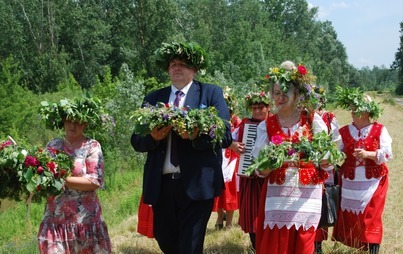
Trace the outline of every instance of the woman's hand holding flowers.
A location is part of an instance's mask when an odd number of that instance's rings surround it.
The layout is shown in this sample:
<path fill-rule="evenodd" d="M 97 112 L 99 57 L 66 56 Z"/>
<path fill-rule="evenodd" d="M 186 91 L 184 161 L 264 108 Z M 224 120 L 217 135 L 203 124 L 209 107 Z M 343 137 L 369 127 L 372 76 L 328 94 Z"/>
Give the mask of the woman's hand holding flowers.
<path fill-rule="evenodd" d="M 269 175 L 272 170 L 273 169 L 264 169 L 262 170 L 258 170 L 259 175 L 265 177 Z"/>

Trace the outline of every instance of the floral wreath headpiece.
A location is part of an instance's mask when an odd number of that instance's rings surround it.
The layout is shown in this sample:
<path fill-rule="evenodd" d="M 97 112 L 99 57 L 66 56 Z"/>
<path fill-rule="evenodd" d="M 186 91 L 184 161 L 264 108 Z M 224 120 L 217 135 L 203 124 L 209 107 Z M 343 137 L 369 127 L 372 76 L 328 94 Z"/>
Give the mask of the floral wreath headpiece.
<path fill-rule="evenodd" d="M 229 110 L 233 113 L 235 112 L 238 106 L 238 102 L 236 98 L 232 92 L 230 87 L 229 86 L 225 86 L 223 90 L 224 98 L 227 104 Z"/>
<path fill-rule="evenodd" d="M 248 108 L 252 107 L 252 105 L 257 104 L 261 104 L 270 105 L 270 98 L 268 94 L 263 91 L 259 91 L 261 92 L 252 92 L 248 93 L 245 97 L 246 105 Z"/>
<path fill-rule="evenodd" d="M 289 90 L 291 83 L 298 84 L 302 87 L 303 84 L 313 84 L 317 78 L 313 75 L 311 75 L 304 65 L 298 65 L 295 69 L 289 70 L 283 67 L 279 67 L 269 68 L 269 72 L 266 76 L 266 80 L 267 79 L 271 85 L 278 82 L 282 91 L 285 93 Z"/>
<path fill-rule="evenodd" d="M 380 107 L 376 102 L 366 99 L 363 91 L 358 88 L 352 88 L 337 86 L 336 89 L 336 105 L 348 110 L 352 110 L 354 107 L 354 112 L 358 114 L 369 113 L 369 117 L 373 119 L 379 118 L 382 113 L 382 109 Z"/>
<path fill-rule="evenodd" d="M 64 119 L 76 121 L 80 123 L 87 123 L 87 129 L 94 130 L 101 127 L 106 124 L 106 122 L 110 120 L 113 121 L 113 119 L 105 113 L 100 100 L 97 98 L 93 98 L 88 96 L 84 96 L 80 98 L 70 99 L 63 99 L 56 103 L 50 103 L 47 101 L 42 101 L 39 109 L 39 113 L 45 122 L 46 127 L 52 130 L 59 129 L 63 129 L 63 121 Z"/>
<path fill-rule="evenodd" d="M 315 111 L 319 106 L 319 101 L 320 95 L 315 92 L 315 85 L 313 85 L 316 79 L 316 76 L 312 75 L 307 69 L 304 65 L 299 64 L 298 66 L 291 69 L 286 68 L 282 67 L 278 67 L 270 68 L 266 78 L 272 86 L 276 83 L 279 84 L 280 88 L 282 92 L 287 93 L 291 86 L 295 87 L 299 93 L 299 99 L 296 105 L 296 107 L 302 110 Z"/>
<path fill-rule="evenodd" d="M 312 85 L 312 88 L 314 92 L 317 96 L 318 100 L 318 108 L 325 108 L 327 100 L 325 91 L 324 87 L 323 87 L 319 85 Z"/>
<path fill-rule="evenodd" d="M 186 43 L 184 42 L 174 42 L 170 43 L 162 43 L 162 47 L 155 51 L 156 63 L 158 66 L 165 70 L 168 70 L 169 64 L 174 58 L 181 61 L 185 61 L 188 66 L 194 67 L 199 70 L 207 68 L 207 62 L 205 50 L 197 44 L 193 42 Z"/>

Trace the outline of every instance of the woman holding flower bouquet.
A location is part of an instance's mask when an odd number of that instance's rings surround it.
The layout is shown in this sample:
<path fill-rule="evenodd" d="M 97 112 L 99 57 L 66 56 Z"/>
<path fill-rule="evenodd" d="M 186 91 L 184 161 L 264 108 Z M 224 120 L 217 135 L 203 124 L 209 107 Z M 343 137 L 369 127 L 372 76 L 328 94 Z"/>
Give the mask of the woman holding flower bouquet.
<path fill-rule="evenodd" d="M 269 145 L 268 152 L 264 159 L 271 159 L 270 163 L 264 168 L 257 168 L 256 173 L 266 179 L 261 193 L 256 238 L 256 247 L 257 253 L 298 253 L 305 254 L 314 252 L 315 231 L 318 225 L 321 214 L 322 186 L 328 175 L 324 170 L 317 168 L 307 155 L 298 150 L 298 146 L 304 140 L 310 140 L 314 134 L 327 130 L 326 125 L 318 114 L 311 114 L 306 111 L 307 105 L 311 103 L 309 100 L 310 84 L 313 78 L 301 64 L 297 68 L 292 62 L 286 61 L 278 68 L 271 68 L 267 77 L 271 85 L 271 99 L 274 104 L 271 115 L 258 125 L 257 139 L 252 153 L 258 162 L 262 158 L 258 156 L 260 150 L 265 150 L 264 146 Z M 319 162 L 323 168 L 328 166 L 326 161 Z"/>
<path fill-rule="evenodd" d="M 364 93 L 357 89 L 344 88 L 338 87 L 336 91 L 336 101 L 341 107 L 351 110 L 352 118 L 353 122 L 341 128 L 340 132 L 342 139 L 342 150 L 346 153 L 347 157 L 340 169 L 342 193 L 341 196 L 341 209 L 338 214 L 338 219 L 333 231 L 333 236 L 335 240 L 339 241 L 348 246 L 365 250 L 369 249 L 370 254 L 378 254 L 383 233 L 382 216 L 385 204 L 388 185 L 388 168 L 386 163 L 393 158 L 391 145 L 392 140 L 385 126 L 373 120 L 378 118 L 381 114 L 381 110 L 378 104 L 371 100 L 370 96 L 365 96 Z"/>
<path fill-rule="evenodd" d="M 326 124 L 327 128 L 327 133 L 332 134 L 332 138 L 335 143 L 337 143 L 339 147 L 341 144 L 341 138 L 339 132 L 339 125 L 336 118 L 334 113 L 326 110 L 326 100 L 327 102 L 325 91 L 323 87 L 317 85 L 312 88 L 319 98 L 318 108 L 315 112 L 320 115 L 323 120 Z M 327 240 L 328 238 L 328 228 L 319 228 L 316 233 L 315 244 L 315 254 L 323 254 L 322 245 L 322 241 Z M 325 184 L 333 185 L 338 183 L 337 179 L 334 178 L 337 177 L 336 170 L 336 165 L 329 165 L 333 169 L 326 171 L 329 173 L 329 177 L 326 179 Z"/>
<path fill-rule="evenodd" d="M 156 122 L 146 122 L 146 126 L 154 125 L 148 134 L 135 130 L 131 138 L 131 143 L 136 152 L 147 152 L 147 158 L 144 166 L 143 189 L 143 203 L 152 205 L 154 217 L 153 226 L 154 236 L 163 252 L 167 254 L 187 253 L 202 254 L 206 229 L 212 210 L 215 197 L 219 196 L 224 185 L 222 170 L 222 148 L 226 148 L 232 143 L 229 121 L 229 112 L 224 98 L 222 89 L 215 85 L 202 83 L 194 79 L 198 70 L 206 68 L 206 58 L 204 49 L 194 43 L 174 43 L 163 43 L 161 48 L 156 50 L 156 56 L 157 64 L 169 74 L 171 85 L 148 94 L 143 101 L 143 109 L 147 110 L 147 106 L 155 106 L 162 103 L 167 110 L 179 112 L 174 116 L 168 112 L 162 114 L 156 121 L 163 124 L 155 126 Z M 203 111 L 199 111 L 193 116 L 194 109 L 210 109 L 216 114 L 203 115 Z M 199 124 L 207 121 L 209 123 L 206 130 Z M 209 121 L 214 118 L 214 123 Z"/>
<path fill-rule="evenodd" d="M 239 218 L 238 223 L 243 231 L 249 235 L 253 250 L 255 248 L 255 238 L 257 218 L 258 213 L 259 197 L 264 181 L 264 179 L 255 175 L 249 177 L 243 176 L 239 176 L 239 191 L 238 195 L 239 205 Z M 242 121 L 238 127 L 234 130 L 233 135 L 234 143 L 229 147 L 238 154 L 244 154 L 245 152 L 246 144 L 242 143 L 243 138 L 245 134 L 244 132 L 246 124 L 250 124 L 257 125 L 266 119 L 270 111 L 270 99 L 267 93 L 262 91 L 258 92 L 252 92 L 246 95 L 244 99 L 247 109 L 251 111 L 251 117 L 242 119 Z M 239 163 L 239 159 L 236 166 L 236 171 L 238 171 Z"/>
<path fill-rule="evenodd" d="M 65 133 L 64 138 L 55 138 L 46 145 L 49 151 L 61 151 L 71 156 L 74 160 L 71 176 L 65 178 L 64 190 L 59 196 L 48 196 L 43 219 L 38 232 L 38 245 L 40 253 L 111 253 L 111 243 L 106 224 L 102 217 L 102 209 L 95 190 L 104 186 L 104 161 L 100 144 L 95 140 L 85 136 L 84 132 L 87 128 L 94 129 L 101 126 L 101 114 L 100 101 L 87 97 L 81 99 L 71 100 L 63 100 L 56 104 L 50 104 L 42 102 L 41 112 L 49 128 L 63 128 Z"/>

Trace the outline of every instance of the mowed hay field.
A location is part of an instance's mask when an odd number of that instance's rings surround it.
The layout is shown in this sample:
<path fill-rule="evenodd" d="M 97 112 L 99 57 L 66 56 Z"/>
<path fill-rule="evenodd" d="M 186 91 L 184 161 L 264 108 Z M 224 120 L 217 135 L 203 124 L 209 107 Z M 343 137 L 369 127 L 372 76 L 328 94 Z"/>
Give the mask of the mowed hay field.
<path fill-rule="evenodd" d="M 381 117 L 378 121 L 386 126 L 393 140 L 393 147 L 394 159 L 388 163 L 389 171 L 389 187 L 386 205 L 383 218 L 384 226 L 384 233 L 380 253 L 386 254 L 397 253 L 403 253 L 403 197 L 401 193 L 403 190 L 403 117 L 403 106 L 393 103 L 391 99 L 386 95 L 370 94 L 377 102 L 380 102 L 384 111 Z M 155 240 L 140 235 L 136 232 L 137 222 L 137 216 L 129 218 L 120 225 L 108 225 L 112 239 L 113 249 L 114 253 L 120 253 L 129 254 L 133 253 L 150 254 L 161 253 Z M 243 233 L 237 225 L 230 229 L 218 231 L 214 229 L 216 214 L 213 212 L 208 227 L 205 243 L 205 253 L 211 254 L 220 253 L 231 253 L 235 254 L 246 253 L 250 253 L 249 248 L 249 236 Z M 366 253 L 361 251 L 348 248 L 329 240 L 324 242 L 324 253 Z M 351 122 L 351 116 L 350 112 L 343 110 L 337 109 L 333 111 L 336 116 L 341 127 Z M 236 211 L 234 221 L 234 225 L 236 225 L 238 213 Z"/>

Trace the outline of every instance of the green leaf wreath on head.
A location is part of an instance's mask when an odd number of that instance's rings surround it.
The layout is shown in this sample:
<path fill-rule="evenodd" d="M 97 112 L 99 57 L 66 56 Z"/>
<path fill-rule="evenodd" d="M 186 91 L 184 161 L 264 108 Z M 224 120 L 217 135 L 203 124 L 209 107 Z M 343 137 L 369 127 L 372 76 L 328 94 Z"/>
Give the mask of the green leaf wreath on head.
<path fill-rule="evenodd" d="M 258 104 L 262 104 L 269 105 L 270 103 L 270 98 L 268 94 L 263 91 L 259 91 L 261 92 L 252 92 L 248 93 L 245 97 L 245 100 L 247 108 L 251 108 L 252 106 L 253 105 Z"/>
<path fill-rule="evenodd" d="M 39 109 L 39 113 L 44 121 L 45 121 L 46 127 L 52 130 L 63 128 L 63 120 L 65 119 L 87 124 L 87 129 L 91 130 L 95 130 L 106 127 L 109 128 L 113 125 L 113 119 L 105 113 L 100 100 L 88 95 L 86 95 L 80 98 L 70 99 L 63 99 L 56 103 L 50 103 L 47 101 L 42 101 Z"/>
<path fill-rule="evenodd" d="M 352 88 L 337 86 L 336 89 L 336 106 L 342 107 L 343 109 L 352 110 L 354 109 L 354 113 L 358 114 L 369 113 L 369 117 L 373 119 L 379 118 L 382 113 L 382 109 L 380 107 L 376 102 L 368 100 L 365 96 L 363 91 L 358 88 Z"/>
<path fill-rule="evenodd" d="M 156 63 L 158 66 L 165 70 L 168 70 L 169 64 L 173 59 L 175 59 L 186 62 L 188 66 L 197 68 L 199 70 L 207 68 L 207 62 L 205 50 L 197 44 L 193 42 L 186 43 L 184 42 L 172 42 L 170 43 L 162 43 L 161 47 L 155 51 Z"/>

